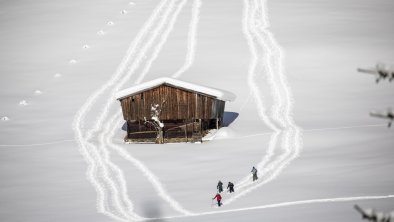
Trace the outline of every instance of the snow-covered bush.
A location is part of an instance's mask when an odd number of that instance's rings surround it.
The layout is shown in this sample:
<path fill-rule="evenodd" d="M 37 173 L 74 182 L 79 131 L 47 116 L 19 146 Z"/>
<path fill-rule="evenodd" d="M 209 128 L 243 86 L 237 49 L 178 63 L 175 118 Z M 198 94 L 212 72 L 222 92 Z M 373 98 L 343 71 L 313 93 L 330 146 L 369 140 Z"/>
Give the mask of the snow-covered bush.
<path fill-rule="evenodd" d="M 160 104 L 152 104 L 151 107 L 151 115 L 150 119 L 148 119 L 145 117 L 144 116 L 145 124 L 151 124 L 156 129 L 158 133 L 157 132 L 156 142 L 162 144 L 160 143 L 164 143 L 163 139 L 163 132 L 164 124 L 160 119 L 161 109 L 159 105 Z"/>

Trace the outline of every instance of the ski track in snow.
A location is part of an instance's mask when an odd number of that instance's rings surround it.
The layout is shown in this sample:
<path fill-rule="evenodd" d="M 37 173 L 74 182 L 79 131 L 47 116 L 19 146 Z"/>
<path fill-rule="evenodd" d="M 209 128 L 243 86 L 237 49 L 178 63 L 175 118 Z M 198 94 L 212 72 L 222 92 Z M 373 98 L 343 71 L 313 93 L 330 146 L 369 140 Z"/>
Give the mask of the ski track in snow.
<path fill-rule="evenodd" d="M 75 133 L 75 139 L 79 145 L 81 152 L 88 164 L 87 177 L 97 191 L 97 207 L 100 212 L 114 219 L 122 221 L 137 221 L 150 220 L 154 218 L 144 218 L 136 214 L 133 210 L 133 205 L 128 195 L 125 177 L 122 170 L 110 160 L 110 153 L 108 147 L 133 164 L 150 182 L 160 197 L 169 204 L 176 211 L 183 215 L 156 219 L 167 219 L 194 216 L 199 216 L 269 208 L 318 203 L 390 198 L 394 198 L 392 195 L 386 196 L 359 197 L 324 199 L 298 201 L 221 211 L 194 213 L 186 210 L 168 194 L 159 180 L 143 163 L 132 156 L 122 147 L 115 144 L 112 140 L 118 127 L 122 122 L 120 110 L 110 117 L 111 108 L 114 104 L 114 96 L 135 74 L 142 66 L 142 72 L 136 77 L 135 84 L 139 83 L 143 80 L 158 56 L 187 0 L 162 0 L 134 39 L 116 71 L 107 82 L 92 94 L 78 112 L 73 121 L 73 129 Z M 268 29 L 269 25 L 266 9 L 266 2 L 262 0 L 244 0 L 244 32 L 252 55 L 252 59 L 249 67 L 248 82 L 261 120 L 272 130 L 269 147 L 263 159 L 257 165 L 257 169 L 264 174 L 257 182 L 251 182 L 251 176 L 244 177 L 236 185 L 238 192 L 223 203 L 228 204 L 276 178 L 291 161 L 298 157 L 302 146 L 301 130 L 294 122 L 292 117 L 293 103 L 292 95 L 283 73 L 283 52 L 271 33 Z M 172 77 L 177 78 L 190 68 L 194 61 L 197 30 L 201 0 L 193 0 L 192 17 L 189 27 L 186 59 L 183 65 Z M 267 77 L 274 103 L 272 107 L 272 111 L 268 113 L 260 87 L 256 82 L 258 67 L 262 67 Z M 85 120 L 91 110 L 98 100 L 105 96 L 108 100 L 102 107 L 95 125 L 91 128 L 85 127 Z M 275 153 L 279 138 L 282 152 L 279 156 Z M 336 128 L 327 128 L 319 130 L 328 130 Z M 351 127 L 342 127 L 336 129 L 349 128 Z M 93 138 L 99 139 L 94 143 Z"/>
<path fill-rule="evenodd" d="M 249 66 L 248 83 L 251 89 L 252 95 L 258 111 L 259 116 L 263 123 L 265 123 L 268 127 L 274 131 L 274 132 L 271 136 L 267 153 L 264 160 L 267 161 L 272 157 L 276 145 L 280 130 L 276 125 L 270 118 L 267 113 L 266 108 L 262 94 L 258 85 L 256 82 L 258 61 L 259 61 L 259 55 L 252 33 L 249 27 L 251 22 L 249 16 L 254 14 L 250 13 L 249 7 L 245 7 L 244 9 L 243 28 L 243 32 L 247 40 L 248 45 L 252 56 L 251 61 Z M 246 186 L 250 185 L 251 177 L 250 175 L 245 177 L 240 181 L 236 183 L 237 193 L 241 190 Z M 233 197 L 225 201 L 226 204 L 232 202 L 235 198 Z M 264 67 L 269 67 L 266 61 L 260 59 L 263 63 Z M 272 72 L 267 72 L 270 74 L 269 79 L 272 85 Z M 261 165 L 256 167 L 261 172 Z M 279 98 L 276 94 L 275 99 Z"/>
<path fill-rule="evenodd" d="M 315 199 L 295 201 L 285 202 L 273 204 L 264 205 L 252 207 L 240 208 L 236 209 L 222 210 L 206 212 L 196 213 L 194 217 L 202 216 L 206 216 L 220 214 L 233 213 L 246 211 L 257 210 L 268 209 L 273 208 L 288 207 L 301 205 L 318 204 L 336 203 L 343 202 L 363 201 L 374 200 L 389 199 L 394 198 L 394 195 L 390 194 L 391 195 L 375 196 L 367 196 L 347 197 L 331 198 L 319 199 Z M 159 220 L 174 219 L 178 218 L 191 217 L 189 216 L 177 216 L 173 217 L 153 218 L 146 219 L 148 220 Z"/>
<path fill-rule="evenodd" d="M 268 29 L 269 27 L 269 22 L 266 9 L 266 2 L 261 0 L 244 0 L 244 11 L 243 30 L 249 46 L 252 55 L 252 59 L 249 67 L 248 84 L 250 86 L 260 118 L 265 123 L 274 131 L 270 139 L 269 146 L 266 154 L 256 167 L 261 175 L 259 180 L 252 182 L 250 175 L 242 179 L 240 182 L 236 183 L 237 193 L 226 195 L 230 197 L 222 203 L 228 204 L 249 193 L 261 186 L 275 179 L 290 162 L 299 156 L 301 145 L 301 131 L 298 126 L 294 123 L 292 116 L 293 102 L 290 88 L 287 84 L 283 72 L 283 52 Z M 274 103 L 270 115 L 266 114 L 266 109 L 263 96 L 261 94 L 260 89 L 255 80 L 258 74 L 257 69 L 258 65 L 263 68 L 261 72 L 266 75 Z M 275 155 L 276 146 L 278 146 L 278 138 L 280 138 L 282 154 Z"/>
<path fill-rule="evenodd" d="M 172 199 L 165 190 L 159 181 L 159 179 L 140 161 L 131 156 L 128 152 L 121 147 L 112 142 L 115 132 L 118 128 L 118 126 L 122 123 L 122 119 L 116 122 L 114 120 L 121 118 L 121 112 L 119 111 L 114 115 L 112 119 L 108 121 L 108 125 L 113 125 L 113 129 L 110 131 L 106 130 L 100 135 L 106 135 L 107 139 L 105 142 L 107 146 L 111 147 L 111 149 L 115 150 L 118 154 L 131 163 L 144 174 L 145 177 L 149 180 L 160 197 L 168 202 L 173 208 L 182 213 L 186 215 L 192 215 L 194 214 L 182 208 L 180 204 Z M 192 18 L 191 22 L 189 26 L 188 49 L 185 62 L 183 66 L 175 73 L 176 77 L 178 77 L 186 71 L 192 64 L 194 60 L 195 49 L 196 41 L 196 32 L 198 24 L 199 15 L 199 11 L 202 3 L 201 0 L 194 0 L 192 8 Z M 169 27 L 163 35 L 159 43 L 158 42 L 154 51 L 153 56 L 150 57 L 135 83 L 137 84 L 141 82 L 150 69 L 153 62 L 157 57 L 167 39 L 169 34 L 173 28 L 176 21 L 177 16 L 187 1 L 183 0 L 175 13 L 175 16 L 171 19 Z"/>
<path fill-rule="evenodd" d="M 149 71 L 153 63 L 157 58 L 164 44 L 167 40 L 169 35 L 173 29 L 178 16 L 184 6 L 187 2 L 187 0 L 182 0 L 180 4 L 178 6 L 171 19 L 170 20 L 169 25 L 165 30 L 161 37 L 159 42 L 157 43 L 153 53 L 149 58 L 145 67 L 135 82 L 135 84 L 137 84 L 141 83 L 146 75 Z M 118 91 L 121 89 L 118 89 L 114 94 Z"/>
<path fill-rule="evenodd" d="M 118 68 L 109 81 L 93 93 L 78 112 L 74 119 L 73 126 L 75 133 L 75 137 L 79 145 L 80 149 L 88 164 L 88 178 L 96 189 L 98 196 L 98 211 L 117 220 L 142 220 L 143 218 L 133 212 L 133 206 L 128 196 L 124 176 L 120 168 L 110 161 L 106 137 L 110 129 L 109 125 L 105 125 L 104 130 L 100 132 L 114 102 L 114 95 L 135 73 L 142 66 L 141 64 L 145 65 L 144 70 L 137 79 L 141 80 L 148 71 L 151 65 L 159 53 L 163 45 L 167 40 L 169 34 L 172 30 L 176 20 L 187 0 L 178 1 L 176 0 L 162 0 L 130 46 L 126 54 Z M 99 98 L 106 97 L 102 94 L 109 90 L 106 94 L 107 101 L 102 108 L 93 128 L 84 130 L 84 122 L 87 115 Z M 166 193 L 160 182 L 156 179 L 154 184 L 158 194 L 174 208 L 174 210 L 186 215 L 192 214 L 184 209 Z M 150 171 L 146 170 L 144 172 L 148 178 L 156 178 Z M 97 133 L 99 146 L 92 141 Z M 152 53 L 146 63 L 143 63 L 151 49 Z M 139 161 L 139 166 L 139 170 L 145 167 Z M 153 50 L 152 46 L 156 46 Z"/>
<path fill-rule="evenodd" d="M 96 147 L 87 141 L 93 136 L 91 130 L 84 134 L 83 132 L 84 122 L 84 118 L 86 118 L 87 114 L 90 110 L 92 105 L 96 102 L 98 96 L 102 94 L 118 80 L 126 69 L 129 62 L 130 58 L 135 52 L 136 47 L 140 44 L 139 42 L 153 24 L 167 3 L 167 0 L 163 0 L 158 6 L 148 21 L 143 27 L 136 39 L 132 44 L 117 70 L 110 80 L 92 95 L 88 99 L 87 101 L 78 112 L 74 120 L 73 127 L 76 139 L 78 141 L 81 152 L 88 164 L 88 178 L 96 189 L 98 196 L 97 202 L 99 211 L 108 216 L 118 220 L 138 220 L 142 218 L 134 214 L 131 218 L 128 214 L 124 214 L 124 210 L 118 207 L 115 211 L 123 213 L 122 217 L 120 217 L 114 213 L 109 209 L 105 209 L 109 206 L 105 195 L 110 191 L 107 191 L 114 188 L 112 187 L 105 187 L 105 185 L 99 182 L 99 176 L 96 171 L 101 168 L 103 169 L 104 173 L 103 175 L 108 177 L 107 170 L 101 159 L 102 158 L 98 152 Z M 128 206 L 130 211 L 133 210 L 132 206 Z M 110 181 L 112 179 L 107 177 L 106 181 Z M 171 8 L 167 8 L 166 12 L 170 11 Z M 120 203 L 117 199 L 115 202 Z"/>
<path fill-rule="evenodd" d="M 186 59 L 184 64 L 177 72 L 172 75 L 173 78 L 177 78 L 179 77 L 191 67 L 194 62 L 196 48 L 197 40 L 197 30 L 199 21 L 200 13 L 200 9 L 202 5 L 202 1 L 200 0 L 194 0 L 192 8 L 192 17 L 191 21 L 189 25 L 188 39 L 187 48 L 187 52 Z"/>
<path fill-rule="evenodd" d="M 113 125 L 112 130 L 109 131 L 107 135 L 106 145 L 112 149 L 117 152 L 117 154 L 133 164 L 136 168 L 140 170 L 143 174 L 151 183 L 154 188 L 160 197 L 167 201 L 174 209 L 176 209 L 185 215 L 195 215 L 188 211 L 183 209 L 181 205 L 177 202 L 173 200 L 165 190 L 163 186 L 159 181 L 159 180 L 142 162 L 135 158 L 126 151 L 123 147 L 119 146 L 112 142 L 112 138 L 114 137 L 116 131 L 123 122 L 121 118 L 121 112 L 119 111 L 113 118 L 108 121 L 108 126 Z"/>

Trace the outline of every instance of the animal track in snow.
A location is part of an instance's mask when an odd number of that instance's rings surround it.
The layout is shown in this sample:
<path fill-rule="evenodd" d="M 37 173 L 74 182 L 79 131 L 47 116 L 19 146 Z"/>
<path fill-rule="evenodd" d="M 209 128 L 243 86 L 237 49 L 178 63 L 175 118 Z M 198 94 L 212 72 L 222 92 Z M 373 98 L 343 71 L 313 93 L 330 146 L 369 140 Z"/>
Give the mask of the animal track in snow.
<path fill-rule="evenodd" d="M 9 117 L 5 116 L 3 118 L 2 116 L 0 120 L 3 121 L 9 121 L 10 120 Z"/>
<path fill-rule="evenodd" d="M 76 64 L 77 62 L 77 60 L 73 59 L 69 60 L 69 63 L 72 64 Z"/>
<path fill-rule="evenodd" d="M 43 92 L 39 90 L 35 90 L 34 93 L 36 95 L 41 95 L 42 93 Z"/>
<path fill-rule="evenodd" d="M 60 78 L 62 75 L 63 74 L 57 73 L 55 75 L 54 73 L 54 78 Z"/>
<path fill-rule="evenodd" d="M 99 35 L 105 35 L 106 33 L 105 34 L 104 30 L 101 30 L 96 33 Z"/>
<path fill-rule="evenodd" d="M 19 105 L 22 106 L 27 106 L 29 103 L 25 100 L 23 100 L 19 102 Z"/>
<path fill-rule="evenodd" d="M 121 13 L 122 14 L 126 14 L 129 13 L 125 10 L 122 10 Z"/>
<path fill-rule="evenodd" d="M 82 48 L 85 49 L 89 49 L 91 47 L 89 45 L 85 44 L 85 46 L 84 44 Z"/>
<path fill-rule="evenodd" d="M 115 23 L 112 21 L 108 21 L 107 24 L 109 26 L 113 26 Z"/>

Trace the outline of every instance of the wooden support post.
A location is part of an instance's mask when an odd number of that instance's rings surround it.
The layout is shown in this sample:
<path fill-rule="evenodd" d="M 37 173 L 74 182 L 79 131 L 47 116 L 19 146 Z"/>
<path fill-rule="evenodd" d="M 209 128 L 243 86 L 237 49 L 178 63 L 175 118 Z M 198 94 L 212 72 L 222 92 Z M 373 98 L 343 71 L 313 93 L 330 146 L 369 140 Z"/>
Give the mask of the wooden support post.
<path fill-rule="evenodd" d="M 201 136 L 202 134 L 202 119 L 199 119 L 199 129 Z"/>
<path fill-rule="evenodd" d="M 220 119 L 216 118 L 216 128 L 218 131 L 219 127 L 219 120 Z"/>
<path fill-rule="evenodd" d="M 188 140 L 187 129 L 187 125 L 186 120 L 183 121 L 185 125 L 185 133 L 186 143 Z"/>
<path fill-rule="evenodd" d="M 202 129 L 202 119 L 199 119 L 199 128 L 200 134 L 199 132 L 200 136 L 200 141 L 202 144 L 202 139 L 203 135 L 202 132 L 203 134 Z"/>
<path fill-rule="evenodd" d="M 127 120 L 126 121 L 126 125 L 127 135 L 127 139 L 129 139 L 130 132 L 129 128 L 129 124 Z"/>

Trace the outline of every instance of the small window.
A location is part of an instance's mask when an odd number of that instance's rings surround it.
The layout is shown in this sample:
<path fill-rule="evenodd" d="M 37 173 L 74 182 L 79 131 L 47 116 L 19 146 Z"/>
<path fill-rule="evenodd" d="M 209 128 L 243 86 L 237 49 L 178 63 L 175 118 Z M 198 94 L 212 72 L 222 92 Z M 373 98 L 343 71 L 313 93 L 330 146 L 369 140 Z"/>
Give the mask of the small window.
<path fill-rule="evenodd" d="M 141 93 L 141 100 L 145 99 L 144 98 L 143 93 Z"/>
<path fill-rule="evenodd" d="M 131 101 L 134 102 L 135 100 L 133 96 Z"/>

